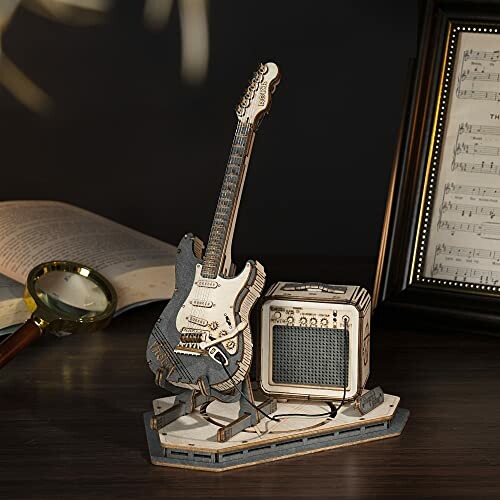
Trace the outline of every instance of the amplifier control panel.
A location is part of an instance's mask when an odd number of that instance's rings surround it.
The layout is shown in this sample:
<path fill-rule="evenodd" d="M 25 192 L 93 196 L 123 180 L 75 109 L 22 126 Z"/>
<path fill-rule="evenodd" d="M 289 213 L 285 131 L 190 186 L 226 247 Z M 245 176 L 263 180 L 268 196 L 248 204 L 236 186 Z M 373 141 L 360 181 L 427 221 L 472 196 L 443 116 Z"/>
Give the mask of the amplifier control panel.
<path fill-rule="evenodd" d="M 302 327 L 322 328 L 337 329 L 344 328 L 344 323 L 346 319 L 348 329 L 352 324 L 352 311 L 340 310 L 333 308 L 331 309 L 317 309 L 313 307 L 293 307 L 271 306 L 269 319 L 271 328 L 276 325 L 282 325 Z"/>

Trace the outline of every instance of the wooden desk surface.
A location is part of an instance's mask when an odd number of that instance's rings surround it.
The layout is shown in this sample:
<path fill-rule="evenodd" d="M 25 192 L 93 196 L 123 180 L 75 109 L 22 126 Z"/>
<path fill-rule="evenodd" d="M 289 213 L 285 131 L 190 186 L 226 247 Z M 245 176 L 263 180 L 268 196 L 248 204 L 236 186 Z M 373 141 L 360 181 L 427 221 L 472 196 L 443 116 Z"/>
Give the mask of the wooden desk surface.
<path fill-rule="evenodd" d="M 372 373 L 368 387 L 379 385 L 387 392 L 401 396 L 401 406 L 410 409 L 411 415 L 403 435 L 398 438 L 315 454 L 218 474 L 155 467 L 150 464 L 141 413 L 150 409 L 152 399 L 163 394 L 155 385 L 145 361 L 145 349 L 150 330 L 164 304 L 154 304 L 122 314 L 106 331 L 60 339 L 48 335 L 10 363 L 0 374 L 0 498 L 10 500 L 21 498 L 65 499 L 122 498 L 312 498 L 500 498 L 500 338 L 461 335 L 438 335 L 431 331 L 414 333 L 377 329 L 372 332 Z"/>

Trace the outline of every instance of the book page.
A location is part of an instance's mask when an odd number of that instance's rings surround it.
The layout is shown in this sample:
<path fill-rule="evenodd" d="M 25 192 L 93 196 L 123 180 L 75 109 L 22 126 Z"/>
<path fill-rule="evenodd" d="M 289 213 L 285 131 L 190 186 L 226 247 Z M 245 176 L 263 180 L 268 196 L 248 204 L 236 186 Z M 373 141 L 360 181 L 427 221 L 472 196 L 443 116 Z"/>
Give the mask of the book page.
<path fill-rule="evenodd" d="M 450 99 L 445 133 L 442 139 L 442 151 L 426 254 L 424 276 L 428 277 L 482 285 L 497 285 L 500 281 L 500 36 L 496 34 L 467 32 L 459 35 L 451 88 L 449 94 Z"/>
<path fill-rule="evenodd" d="M 20 283 L 24 283 L 31 269 L 42 262 L 53 260 L 66 260 L 75 261 L 96 269 L 109 279 L 116 289 L 119 301 L 118 308 L 124 307 L 132 303 L 150 300 L 171 298 L 174 286 L 173 267 L 175 263 L 176 247 L 87 211 L 61 202 L 43 201 L 13 201 L 0 203 L 0 272 Z M 144 273 L 149 268 L 154 268 L 154 272 Z"/>
<path fill-rule="evenodd" d="M 31 315 L 23 299 L 24 286 L 14 281 L 7 277 L 0 274 L 0 329 L 2 329 L 6 326 L 18 324 L 23 322 Z M 4 332 L 0 330 L 0 335 L 9 332 L 7 331 Z"/>

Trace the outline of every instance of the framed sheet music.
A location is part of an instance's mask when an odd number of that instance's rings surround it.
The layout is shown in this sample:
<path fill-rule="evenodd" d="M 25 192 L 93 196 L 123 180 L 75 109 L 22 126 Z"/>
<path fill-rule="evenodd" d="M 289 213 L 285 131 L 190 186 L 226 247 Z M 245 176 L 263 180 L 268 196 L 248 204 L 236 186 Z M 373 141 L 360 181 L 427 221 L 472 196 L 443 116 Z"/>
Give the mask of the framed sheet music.
<path fill-rule="evenodd" d="M 412 83 L 389 194 L 375 287 L 374 299 L 384 311 L 407 318 L 424 315 L 433 322 L 438 318 L 449 327 L 500 332 L 500 10 L 497 5 L 462 2 L 428 2 L 418 59 L 411 79 Z"/>

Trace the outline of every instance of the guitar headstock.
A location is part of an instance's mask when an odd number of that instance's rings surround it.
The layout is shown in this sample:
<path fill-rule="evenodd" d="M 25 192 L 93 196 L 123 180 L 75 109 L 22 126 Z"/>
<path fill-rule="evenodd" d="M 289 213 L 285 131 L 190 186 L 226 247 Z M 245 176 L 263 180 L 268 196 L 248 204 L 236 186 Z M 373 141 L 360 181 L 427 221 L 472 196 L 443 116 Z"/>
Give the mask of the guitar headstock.
<path fill-rule="evenodd" d="M 236 109 L 236 114 L 240 122 L 252 124 L 254 129 L 257 129 L 264 115 L 269 111 L 271 104 L 271 98 L 274 91 L 280 80 L 280 74 L 278 66 L 271 62 L 265 64 L 261 64 L 255 73 L 245 93 Z"/>

